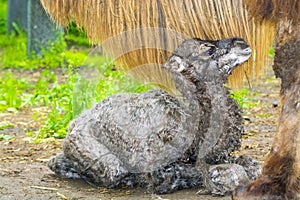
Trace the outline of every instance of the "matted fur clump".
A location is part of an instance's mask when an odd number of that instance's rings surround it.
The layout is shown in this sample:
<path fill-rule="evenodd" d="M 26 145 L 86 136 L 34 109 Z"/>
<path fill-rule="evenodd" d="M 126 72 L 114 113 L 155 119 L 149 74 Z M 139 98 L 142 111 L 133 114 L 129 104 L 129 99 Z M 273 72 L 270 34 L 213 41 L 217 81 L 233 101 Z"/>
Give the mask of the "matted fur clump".
<path fill-rule="evenodd" d="M 266 21 L 256 22 L 248 13 L 244 5 L 242 0 L 186 0 L 184 1 L 172 0 L 89 0 L 41 0 L 42 4 L 50 14 L 50 16 L 60 24 L 66 26 L 73 20 L 86 31 L 88 37 L 93 44 L 102 44 L 106 54 L 117 60 L 124 69 L 129 70 L 145 64 L 164 63 L 167 58 L 184 39 L 197 37 L 197 38 L 214 40 L 236 36 L 244 38 L 250 45 L 254 52 L 250 61 L 235 71 L 229 81 L 233 85 L 237 85 L 242 83 L 244 77 L 257 76 L 259 72 L 267 66 L 269 49 L 272 45 L 274 37 L 274 24 Z M 135 76 L 148 76 L 143 71 L 148 71 L 152 68 L 143 68 L 138 68 L 142 73 L 136 73 Z M 143 79 L 143 77 L 138 77 L 138 79 Z"/>

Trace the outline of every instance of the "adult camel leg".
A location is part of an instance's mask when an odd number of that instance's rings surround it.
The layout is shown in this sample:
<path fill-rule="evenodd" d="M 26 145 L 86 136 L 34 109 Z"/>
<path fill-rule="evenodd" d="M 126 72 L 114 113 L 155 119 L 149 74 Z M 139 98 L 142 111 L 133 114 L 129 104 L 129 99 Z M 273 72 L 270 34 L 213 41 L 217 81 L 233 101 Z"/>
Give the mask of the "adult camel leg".
<path fill-rule="evenodd" d="M 275 138 L 272 147 L 271 153 L 264 162 L 263 171 L 260 177 L 246 187 L 237 192 L 236 199 L 263 199 L 290 199 L 298 199 L 300 190 L 300 30 L 300 26 L 286 22 L 279 25 L 274 66 L 274 70 L 277 77 L 281 78 L 281 112 Z"/>

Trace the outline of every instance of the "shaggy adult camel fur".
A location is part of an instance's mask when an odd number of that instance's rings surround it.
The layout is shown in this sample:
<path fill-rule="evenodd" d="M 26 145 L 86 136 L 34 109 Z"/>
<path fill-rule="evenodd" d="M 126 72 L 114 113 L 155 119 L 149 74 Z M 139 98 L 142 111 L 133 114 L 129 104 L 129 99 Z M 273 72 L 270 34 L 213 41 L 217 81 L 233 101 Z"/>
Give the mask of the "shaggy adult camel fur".
<path fill-rule="evenodd" d="M 299 199 L 300 185 L 300 111 L 300 33 L 300 1 L 296 0 L 269 0 L 265 1 L 259 0 L 244 0 L 253 16 L 260 20 L 267 20 L 276 25 L 275 58 L 273 68 L 275 75 L 281 79 L 281 112 L 274 141 L 273 142 L 271 151 L 264 163 L 262 175 L 255 181 L 239 192 L 237 196 L 241 199 L 246 199 L 250 196 L 260 197 L 264 196 L 269 199 L 273 199 L 277 198 L 284 199 Z"/>
<path fill-rule="evenodd" d="M 296 0 L 190 0 L 183 1 L 171 0 L 151 0 L 147 1 L 135 0 L 91 0 L 87 1 L 81 0 L 41 0 L 45 8 L 58 23 L 67 26 L 70 20 L 74 20 L 77 24 L 85 29 L 88 36 L 93 43 L 102 43 L 106 53 L 116 59 L 127 70 L 138 68 L 134 74 L 139 80 L 153 81 L 154 76 L 160 77 L 154 80 L 167 88 L 173 87 L 166 82 L 166 75 L 156 75 L 156 68 L 147 68 L 141 67 L 148 63 L 162 63 L 177 45 L 186 37 L 196 37 L 204 39 L 218 39 L 226 37 L 237 36 L 244 38 L 255 51 L 252 60 L 234 72 L 230 79 L 232 85 L 240 84 L 244 77 L 258 76 L 259 72 L 267 66 L 268 51 L 275 38 L 275 60 L 274 69 L 276 76 L 282 79 L 281 100 L 281 113 L 276 134 L 271 153 L 265 162 L 263 172 L 259 179 L 237 192 L 237 198 L 249 199 L 249 197 L 274 199 L 274 197 L 290 199 L 296 199 L 300 189 L 299 175 L 300 171 L 300 148 L 299 144 L 300 134 L 300 54 L 300 2 Z"/>

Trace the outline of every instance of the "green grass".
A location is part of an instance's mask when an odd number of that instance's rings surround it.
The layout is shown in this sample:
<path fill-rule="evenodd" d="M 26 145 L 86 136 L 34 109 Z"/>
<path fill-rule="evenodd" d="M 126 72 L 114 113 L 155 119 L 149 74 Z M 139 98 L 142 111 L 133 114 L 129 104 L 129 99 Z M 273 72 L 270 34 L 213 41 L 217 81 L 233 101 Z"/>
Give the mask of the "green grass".
<path fill-rule="evenodd" d="M 10 124 L 11 123 L 1 122 L 0 125 L 0 130 L 9 129 L 14 128 L 14 125 Z M 13 136 L 5 134 L 0 134 L 0 141 L 5 140 L 9 140 L 13 138 Z"/>
<path fill-rule="evenodd" d="M 258 105 L 259 103 L 254 97 L 258 94 L 250 94 L 249 90 L 247 88 L 243 88 L 245 89 L 242 89 L 231 91 L 231 97 L 235 99 L 242 109 L 243 108 L 250 109 Z"/>
<path fill-rule="evenodd" d="M 22 101 L 19 97 L 27 88 L 28 90 L 30 86 L 27 81 L 28 80 L 22 79 L 16 79 L 13 74 L 9 73 L 5 73 L 1 78 L 0 76 L 0 111 L 10 110 L 16 110 L 20 108 L 23 102 Z"/>
<path fill-rule="evenodd" d="M 4 134 L 0 134 L 0 141 L 5 140 L 7 141 L 13 138 L 13 136 Z"/>
<path fill-rule="evenodd" d="M 0 77 L 0 112 L 14 112 L 27 108 L 48 106 L 49 111 L 41 127 L 38 132 L 32 133 L 30 134 L 36 137 L 36 142 L 48 137 L 62 138 L 66 136 L 67 131 L 67 127 L 70 121 L 84 110 L 90 108 L 95 103 L 108 97 L 113 94 L 120 92 L 139 92 L 148 90 L 149 86 L 144 86 L 137 83 L 125 74 L 119 71 L 111 70 L 111 65 L 104 62 L 99 65 L 100 70 L 104 74 L 97 79 L 92 81 L 82 78 L 83 81 L 79 81 L 79 75 L 72 72 L 72 69 L 66 72 L 66 79 L 62 81 L 62 74 L 58 75 L 50 70 L 42 70 L 40 77 L 37 81 L 32 81 L 28 78 L 17 78 L 14 74 L 7 72 Z M 32 113 L 32 118 L 33 120 L 38 118 L 36 113 Z M 122 86 L 131 86 L 129 87 L 119 87 Z"/>
<path fill-rule="evenodd" d="M 1 122 L 0 125 L 0 130 L 3 130 L 9 128 L 14 128 L 14 125 L 9 123 Z"/>

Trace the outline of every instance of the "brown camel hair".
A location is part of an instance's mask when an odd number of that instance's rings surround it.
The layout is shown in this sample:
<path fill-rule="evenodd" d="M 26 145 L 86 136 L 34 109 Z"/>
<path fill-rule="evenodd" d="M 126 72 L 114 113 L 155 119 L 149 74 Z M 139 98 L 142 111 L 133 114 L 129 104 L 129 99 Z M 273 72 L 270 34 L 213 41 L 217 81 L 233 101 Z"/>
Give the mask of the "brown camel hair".
<path fill-rule="evenodd" d="M 163 63 L 172 51 L 182 40 L 181 34 L 188 37 L 197 37 L 203 39 L 218 39 L 233 36 L 243 37 L 250 45 L 254 52 L 251 60 L 243 66 L 234 71 L 230 79 L 232 85 L 241 84 L 244 77 L 255 77 L 268 66 L 268 55 L 269 49 L 275 40 L 275 62 L 274 69 L 276 76 L 282 78 L 281 99 L 281 113 L 276 135 L 271 152 L 264 164 L 262 175 L 255 181 L 251 183 L 242 190 L 237 192 L 237 199 L 275 199 L 296 199 L 300 191 L 300 141 L 300 58 L 297 54 L 300 50 L 300 0 L 187 0 L 183 1 L 173 0 L 88 0 L 40 0 L 53 19 L 65 26 L 73 19 L 79 26 L 84 28 L 90 41 L 95 44 L 102 44 L 108 55 L 116 59 L 125 70 L 135 71 L 136 78 L 142 80 L 153 81 L 153 77 L 157 77 L 154 81 L 166 87 L 173 87 L 164 82 L 170 78 L 161 72 L 159 65 L 152 65 L 148 68 L 140 67 L 150 63 Z M 143 31 L 150 27 L 167 29 L 167 32 Z M 135 43 L 146 44 L 147 48 L 136 48 Z M 177 37 L 171 37 L 174 32 Z M 132 34 L 122 34 L 128 32 Z"/>
<path fill-rule="evenodd" d="M 296 0 L 243 0 L 253 16 L 260 20 L 267 20 L 276 25 L 275 44 L 275 58 L 273 68 L 276 76 L 281 78 L 281 111 L 276 134 L 272 145 L 272 149 L 263 166 L 263 171 L 261 175 L 258 179 L 251 183 L 243 190 L 237 193 L 237 199 L 249 199 L 249 197 L 254 197 L 258 199 L 299 199 L 300 187 L 300 141 L 299 143 L 300 135 L 300 53 L 300 1 Z"/>
<path fill-rule="evenodd" d="M 50 16 L 60 24 L 67 26 L 71 20 L 75 21 L 79 26 L 84 28 L 88 37 L 93 44 L 101 44 L 107 55 L 116 59 L 119 66 L 126 70 L 134 70 L 135 79 L 141 80 L 156 79 L 149 82 L 155 81 L 160 85 L 164 85 L 166 80 L 165 75 L 155 76 L 149 76 L 149 73 L 157 75 L 157 70 L 160 67 L 141 67 L 142 65 L 155 63 L 162 64 L 177 46 L 182 42 L 185 37 L 192 38 L 197 38 L 213 40 L 220 39 L 227 37 L 238 36 L 245 39 L 254 51 L 253 55 L 249 61 L 234 71 L 229 80 L 232 86 L 240 85 L 243 81 L 245 77 L 250 78 L 255 77 L 269 65 L 269 50 L 273 43 L 274 39 L 274 25 L 266 21 L 255 21 L 254 18 L 250 17 L 241 0 L 187 0 L 183 1 L 173 0 L 87 0 L 41 0 L 42 4 L 50 14 Z M 136 43 L 146 46 L 145 48 L 137 48 Z M 151 28 L 160 28 L 160 30 L 154 29 L 148 29 Z"/>

